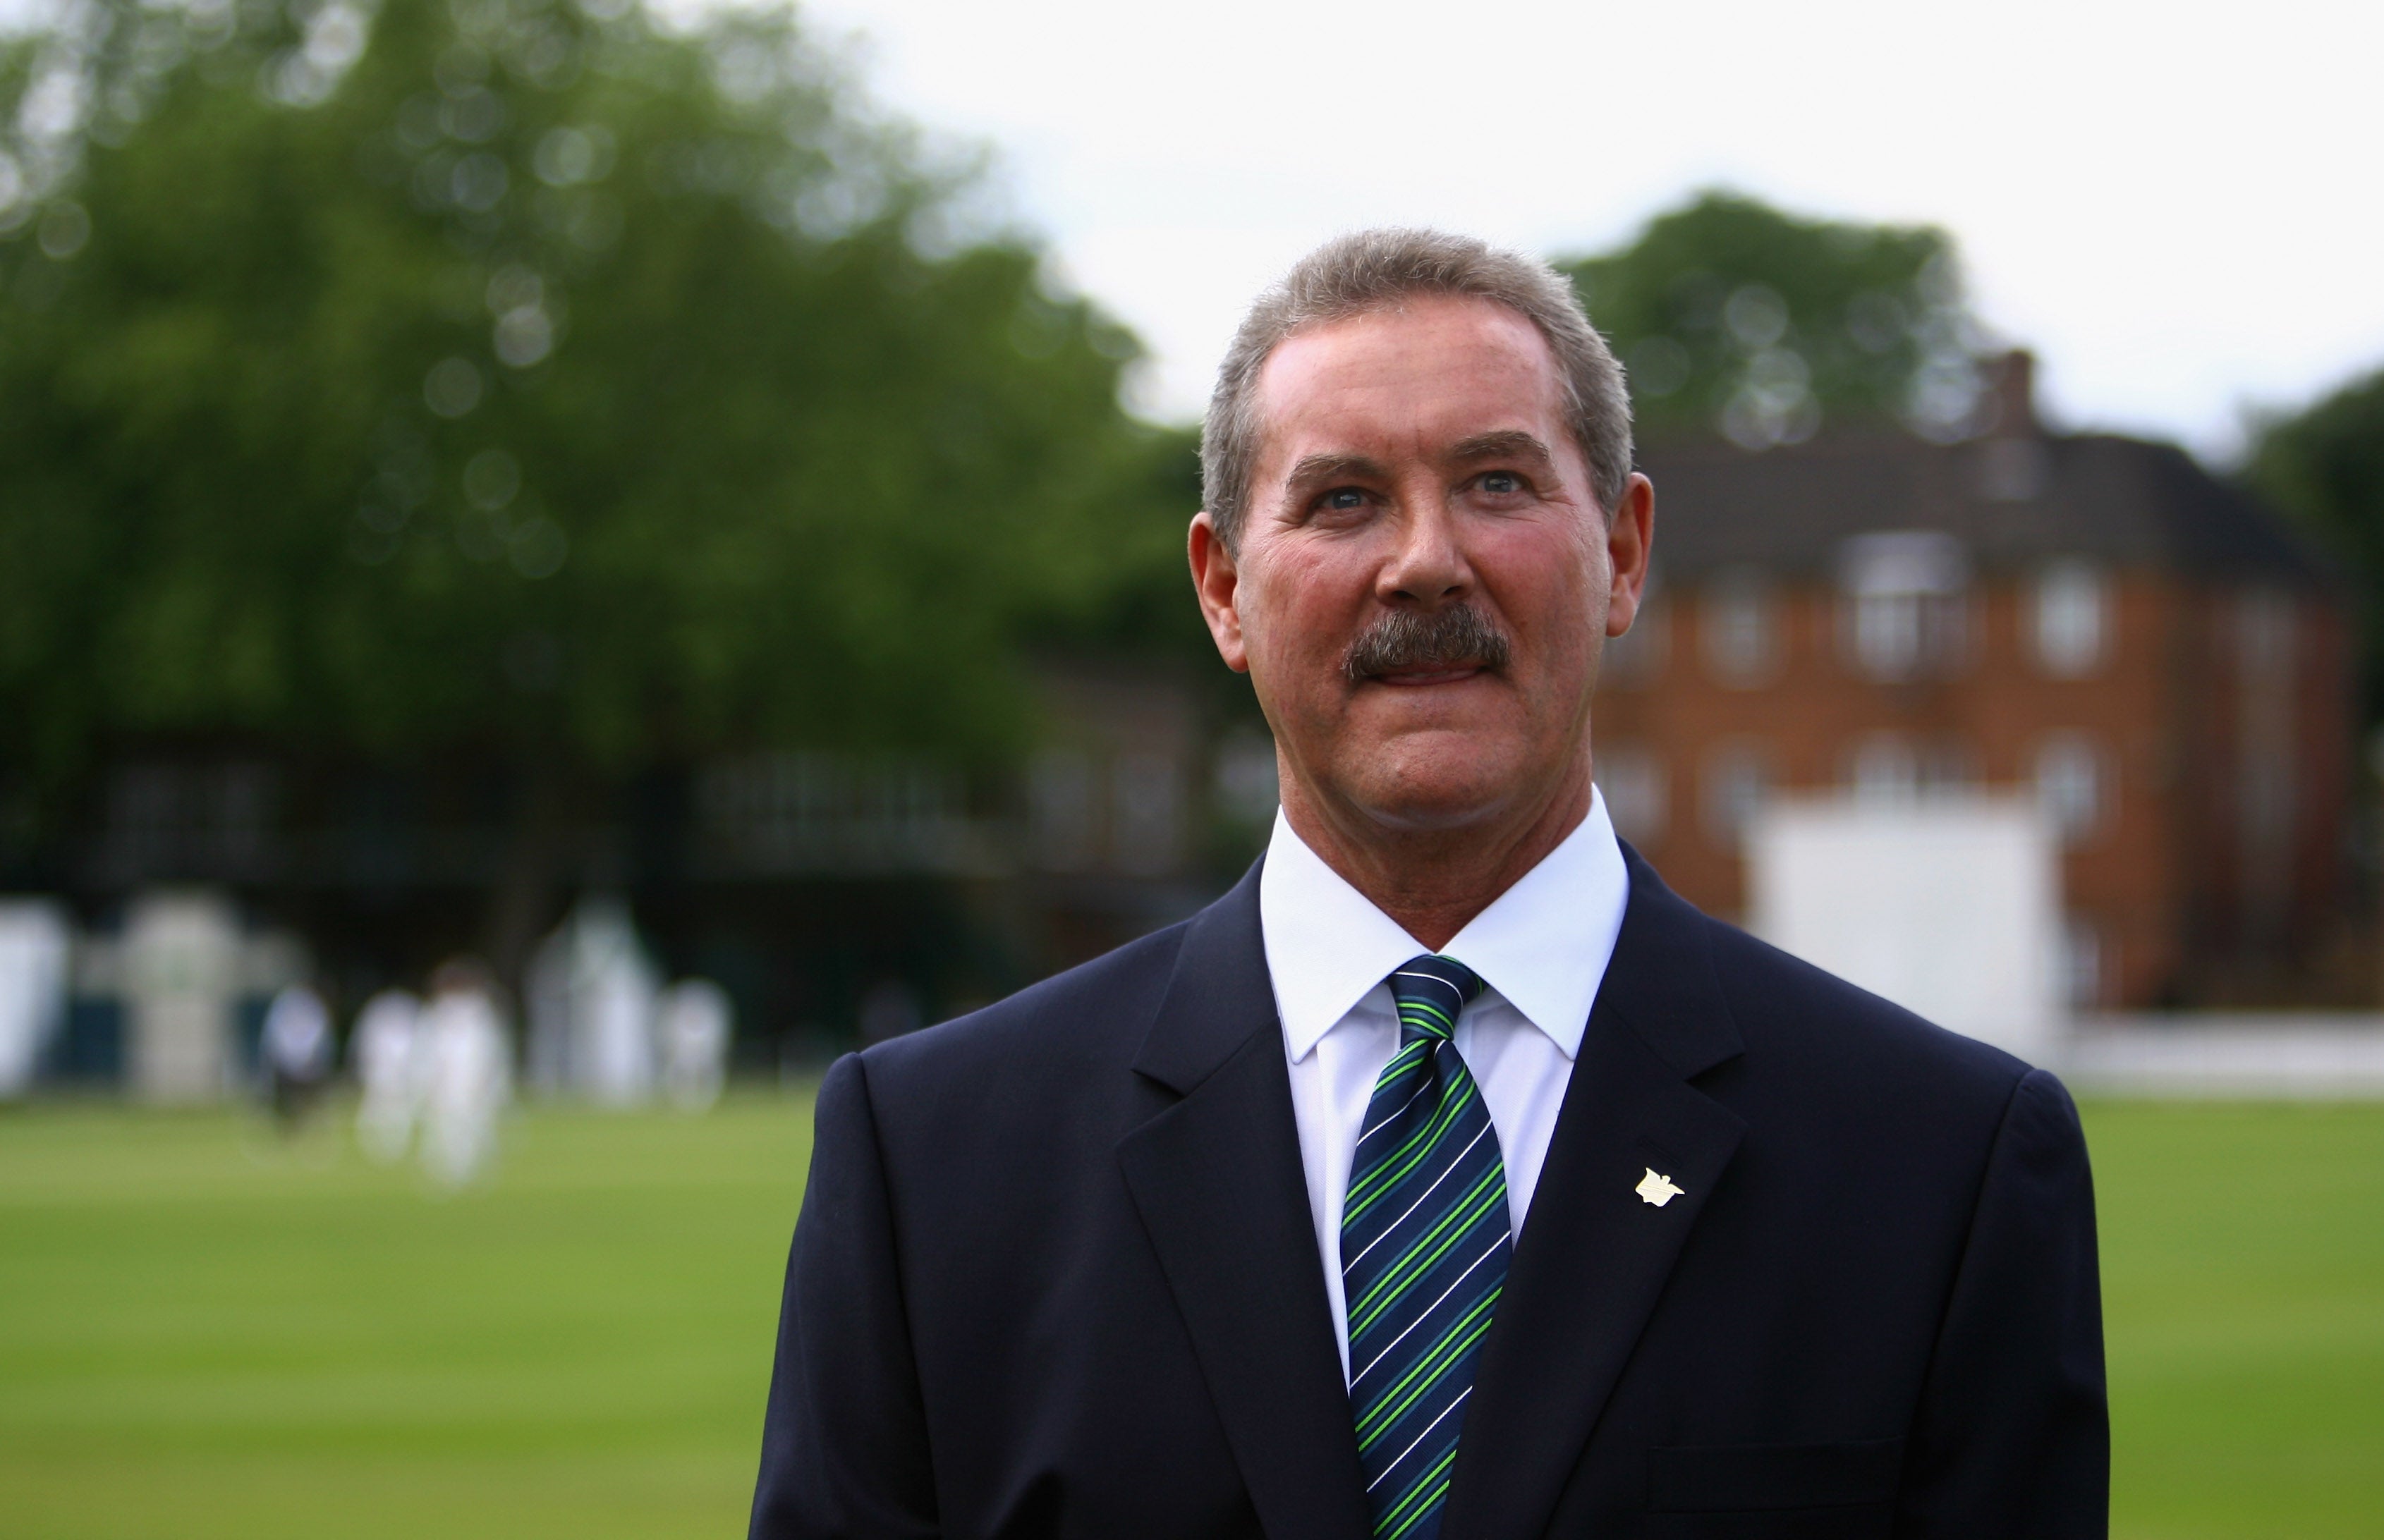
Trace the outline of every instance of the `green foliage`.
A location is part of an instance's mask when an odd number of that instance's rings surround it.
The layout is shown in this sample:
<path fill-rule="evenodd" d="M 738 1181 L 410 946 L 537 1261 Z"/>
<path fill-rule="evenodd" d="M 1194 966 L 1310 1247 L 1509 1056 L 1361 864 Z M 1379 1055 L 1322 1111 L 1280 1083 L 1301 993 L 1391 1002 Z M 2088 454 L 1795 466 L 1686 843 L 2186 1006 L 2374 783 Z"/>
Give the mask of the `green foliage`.
<path fill-rule="evenodd" d="M 1984 400 L 1973 355 L 1980 329 L 1964 309 L 1953 242 L 1941 230 L 1801 219 L 1744 196 L 1710 190 L 1652 220 L 1629 244 L 1616 251 L 1561 264 L 1628 369 L 1641 430 L 1651 439 L 1717 430 L 1751 450 L 1810 438 L 1827 421 L 1898 420 L 1929 437 L 1953 440 L 1978 429 Z"/>
<path fill-rule="evenodd" d="M 1198 428 L 1145 428 L 1119 466 L 1112 496 L 1120 514 L 1099 542 L 1049 553 L 1057 566 L 1054 601 L 1030 622 L 1028 634 L 1039 646 L 1078 652 L 1122 648 L 1146 655 L 1169 656 L 1197 664 L 1212 678 L 1238 678 L 1215 668 L 1216 653 L 1189 588 L 1186 551 L 1190 511 L 1200 507 Z"/>
<path fill-rule="evenodd" d="M 212 0 L 184 7 L 86 0 L 0 61 L 0 755 L 67 772 L 109 733 L 227 731 L 366 752 L 466 740 L 605 768 L 732 743 L 910 748 L 970 761 L 1009 752 L 1024 715 L 1019 641 L 1042 615 L 1096 610 L 1153 528 L 1189 513 L 1156 504 L 1155 436 L 1121 414 L 1116 383 L 1136 342 L 1080 299 L 1046 291 L 1031 244 L 985 227 L 977 180 L 874 113 L 785 14 L 732 10 L 681 34 L 617 0 Z"/>
<path fill-rule="evenodd" d="M 2348 384 L 2300 413 L 2267 422 L 2257 430 L 2248 471 L 2254 491 L 2292 517 L 2340 561 L 2354 579 L 2365 616 L 2369 720 L 2384 719 L 2384 369 Z"/>

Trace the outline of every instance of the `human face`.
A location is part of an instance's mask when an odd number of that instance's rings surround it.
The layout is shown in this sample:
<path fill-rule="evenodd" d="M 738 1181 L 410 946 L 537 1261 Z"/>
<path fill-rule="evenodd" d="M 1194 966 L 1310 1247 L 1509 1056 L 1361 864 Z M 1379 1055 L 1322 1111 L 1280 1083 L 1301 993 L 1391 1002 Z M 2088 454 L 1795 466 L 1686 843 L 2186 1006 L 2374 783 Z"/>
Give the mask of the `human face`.
<path fill-rule="evenodd" d="M 1297 332 L 1271 354 L 1254 388 L 1261 438 L 1238 549 L 1227 553 L 1205 513 L 1194 523 L 1191 555 L 1204 610 L 1226 663 L 1248 672 L 1279 745 L 1287 810 L 1313 813 L 1356 840 L 1540 818 L 1568 799 L 1587 810 L 1589 702 L 1604 638 L 1628 628 L 1644 582 L 1652 497 L 1640 477 L 1615 511 L 1597 507 L 1586 462 L 1567 428 L 1563 390 L 1554 355 L 1533 324 L 1502 304 L 1435 295 Z M 1463 640 L 1460 655 L 1412 656 L 1376 670 L 1347 669 L 1356 643 L 1384 623 Z M 1448 626 L 1458 609 L 1470 609 L 1495 637 Z"/>

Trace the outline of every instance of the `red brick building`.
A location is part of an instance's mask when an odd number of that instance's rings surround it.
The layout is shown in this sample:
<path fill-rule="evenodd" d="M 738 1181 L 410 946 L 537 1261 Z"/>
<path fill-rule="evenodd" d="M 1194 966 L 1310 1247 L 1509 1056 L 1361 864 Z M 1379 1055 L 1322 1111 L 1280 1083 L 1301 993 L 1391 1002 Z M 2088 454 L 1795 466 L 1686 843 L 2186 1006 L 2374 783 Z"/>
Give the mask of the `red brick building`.
<path fill-rule="evenodd" d="M 1753 454 L 1723 445 L 1650 452 L 1645 466 L 1657 487 L 1656 580 L 1643 620 L 1611 652 L 1596 716 L 1597 776 L 1619 826 L 1689 899 L 1726 917 L 1744 907 L 1740 829 L 1761 800 L 1782 790 L 1900 799 L 1972 789 L 2032 791 L 2063 832 L 2071 996 L 2080 1006 L 2131 1007 L 2194 1000 L 2286 975 L 2336 920 L 2353 757 L 2351 627 L 2331 579 L 2274 516 L 2169 446 L 2115 437 L 2044 433 L 2026 409 L 2026 362 L 2016 357 L 2000 434 L 1952 446 L 1894 435 L 1849 436 Z"/>

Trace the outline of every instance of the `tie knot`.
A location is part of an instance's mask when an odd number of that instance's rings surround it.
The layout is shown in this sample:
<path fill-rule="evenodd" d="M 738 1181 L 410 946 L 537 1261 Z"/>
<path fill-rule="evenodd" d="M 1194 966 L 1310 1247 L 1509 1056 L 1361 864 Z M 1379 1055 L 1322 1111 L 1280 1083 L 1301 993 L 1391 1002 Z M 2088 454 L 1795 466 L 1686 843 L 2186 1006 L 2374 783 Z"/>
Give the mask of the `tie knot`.
<path fill-rule="evenodd" d="M 1482 992 L 1485 983 L 1468 967 L 1451 957 L 1427 953 L 1407 962 L 1388 977 L 1403 1032 L 1440 1039 L 1449 1038 L 1463 1006 Z"/>

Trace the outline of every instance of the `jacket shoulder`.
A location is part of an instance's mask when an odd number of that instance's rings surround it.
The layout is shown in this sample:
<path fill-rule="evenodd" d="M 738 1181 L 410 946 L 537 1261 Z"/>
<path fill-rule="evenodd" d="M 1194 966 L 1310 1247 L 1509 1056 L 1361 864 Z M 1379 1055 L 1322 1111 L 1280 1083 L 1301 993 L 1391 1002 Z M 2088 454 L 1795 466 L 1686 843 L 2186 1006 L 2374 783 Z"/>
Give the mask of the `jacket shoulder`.
<path fill-rule="evenodd" d="M 989 1084 L 1029 1074 L 1047 1079 L 1129 1065 L 1170 980 L 1188 921 L 1157 931 L 962 1017 L 865 1049 L 859 1056 L 875 1099 L 934 1097 L 945 1087 L 980 1097 Z"/>
<path fill-rule="evenodd" d="M 2032 1067 L 2009 1052 L 1951 1030 L 1720 921 L 1706 917 L 1705 925 L 1715 972 L 1750 1057 L 1874 1091 L 1890 1087 L 1939 1104 L 1997 1116 Z"/>

